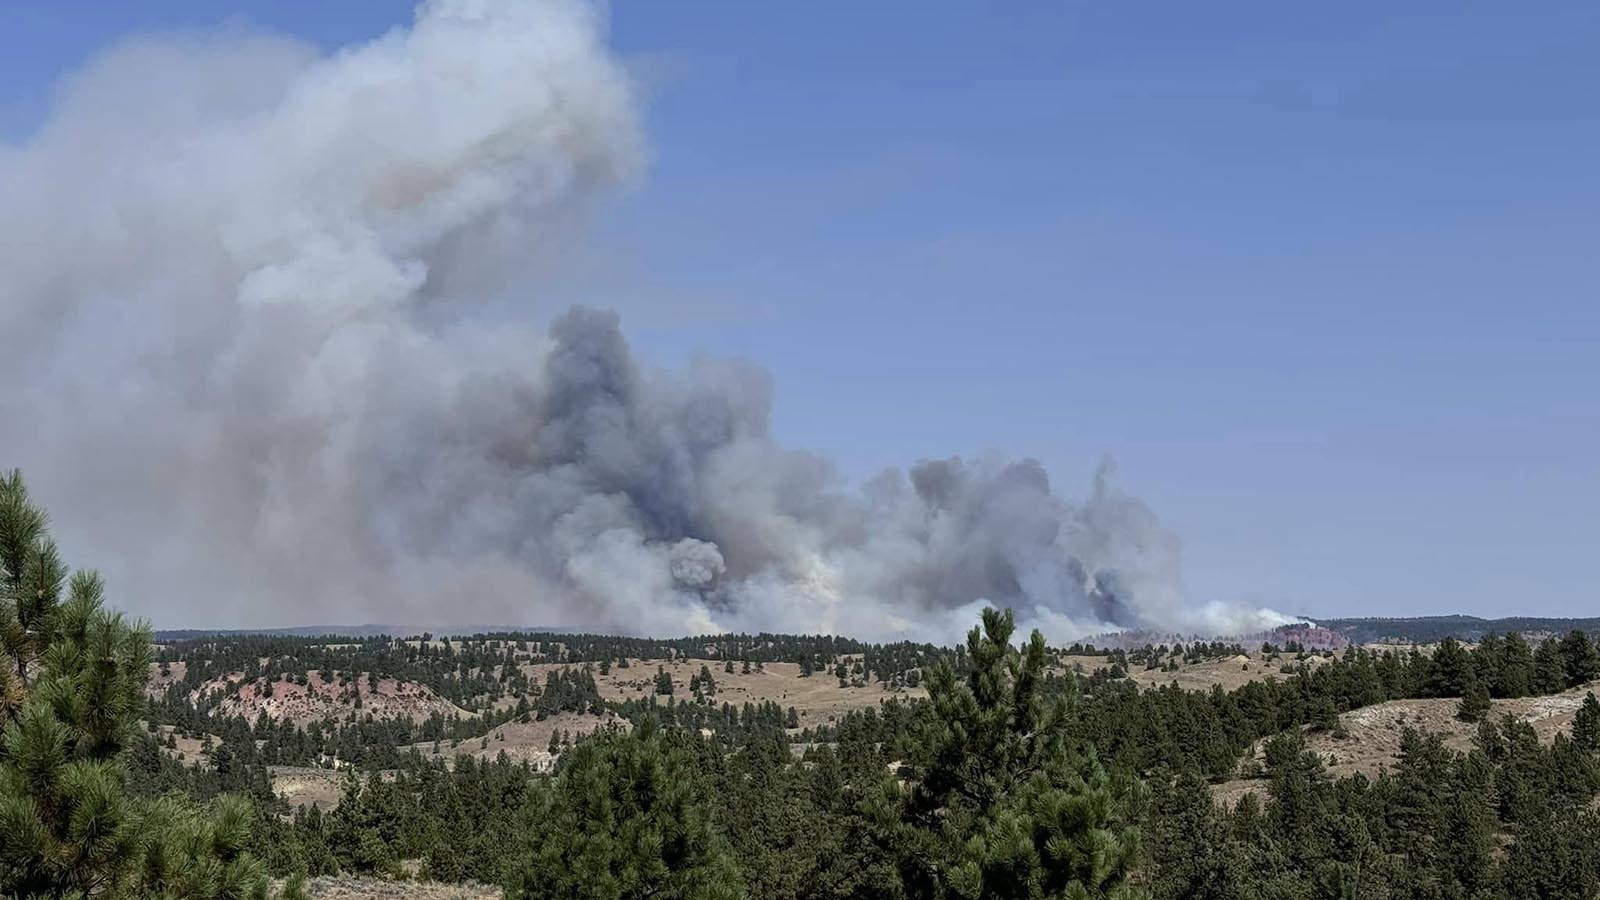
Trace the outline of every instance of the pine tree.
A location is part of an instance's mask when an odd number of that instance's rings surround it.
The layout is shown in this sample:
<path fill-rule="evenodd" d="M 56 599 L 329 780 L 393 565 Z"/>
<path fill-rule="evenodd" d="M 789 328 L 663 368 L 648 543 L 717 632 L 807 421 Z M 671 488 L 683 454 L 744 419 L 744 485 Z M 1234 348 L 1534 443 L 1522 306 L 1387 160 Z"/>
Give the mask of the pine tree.
<path fill-rule="evenodd" d="M 1581 706 L 1575 715 L 1572 726 L 1572 740 L 1577 747 L 1591 753 L 1600 752 L 1600 703 L 1593 692 L 1588 692 Z"/>
<path fill-rule="evenodd" d="M 1567 687 L 1575 687 L 1583 685 L 1600 677 L 1600 653 L 1587 633 L 1574 628 L 1560 643 L 1559 650 L 1566 676 Z"/>
<path fill-rule="evenodd" d="M 1472 669 L 1468 667 L 1462 698 L 1457 707 L 1456 718 L 1465 722 L 1480 722 L 1488 715 L 1491 706 L 1489 693 L 1484 680 L 1477 677 Z"/>
<path fill-rule="evenodd" d="M 606 731 L 581 743 L 565 754 L 554 782 L 531 804 L 527 837 L 531 849 L 515 867 L 506 887 L 506 897 L 545 900 L 622 900 L 646 896 L 666 900 L 732 900 L 743 896 L 739 876 L 724 839 L 716 831 L 691 759 L 647 719 L 634 734 Z"/>
<path fill-rule="evenodd" d="M 1087 746 L 1077 751 L 1068 746 L 1068 709 L 1065 697 L 1047 698 L 1042 690 L 1048 659 L 1044 637 L 1036 630 L 1021 653 L 1010 642 L 1015 625 L 1012 613 L 988 609 L 968 637 L 969 675 L 959 682 L 947 660 L 929 670 L 927 683 L 936 721 L 928 763 L 908 768 L 910 791 L 888 779 L 868 808 L 876 824 L 876 839 L 897 859 L 908 895 L 913 898 L 957 897 L 990 900 L 1017 898 L 1118 898 L 1136 895 L 1127 878 L 1139 854 L 1139 832 L 1122 815 L 1132 789 L 1112 782 Z"/>
<path fill-rule="evenodd" d="M 1534 653 L 1534 666 L 1531 687 L 1531 692 L 1535 694 L 1549 694 L 1559 692 L 1567 688 L 1567 670 L 1558 646 L 1558 642 L 1553 640 L 1544 640 Z"/>
<path fill-rule="evenodd" d="M 0 846 L 0 895 L 32 897 L 264 897 L 267 885 L 263 867 L 245 851 L 252 816 L 247 804 L 226 799 L 207 811 L 175 800 L 143 801 L 125 793 L 124 741 L 133 734 L 151 658 L 149 630 L 103 608 L 103 581 L 92 571 L 69 574 L 48 534 L 46 514 L 31 502 L 18 471 L 0 479 L 0 673 Z"/>
<path fill-rule="evenodd" d="M 1500 696 L 1512 698 L 1526 696 L 1532 688 L 1534 662 L 1532 652 L 1524 638 L 1517 632 L 1509 632 L 1501 646 L 1501 661 L 1499 667 L 1499 687 L 1496 693 Z"/>
<path fill-rule="evenodd" d="M 1452 637 L 1445 637 L 1439 644 L 1433 655 L 1433 672 L 1429 689 L 1434 696 L 1443 697 L 1460 697 L 1464 695 L 1468 680 L 1472 671 L 1472 662 L 1465 650 L 1457 640 Z"/>

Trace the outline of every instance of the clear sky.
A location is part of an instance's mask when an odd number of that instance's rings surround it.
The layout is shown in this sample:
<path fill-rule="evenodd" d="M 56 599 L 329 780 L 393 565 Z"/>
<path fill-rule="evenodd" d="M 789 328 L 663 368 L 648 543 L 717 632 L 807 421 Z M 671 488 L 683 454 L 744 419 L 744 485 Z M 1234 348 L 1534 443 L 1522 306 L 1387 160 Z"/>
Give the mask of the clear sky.
<path fill-rule="evenodd" d="M 784 442 L 826 451 L 855 476 L 919 458 L 994 449 L 1041 458 L 1067 496 L 1081 494 L 1099 457 L 1114 457 L 1123 487 L 1145 498 L 1183 539 L 1191 596 L 1252 601 L 1303 614 L 1596 614 L 1600 599 L 1600 135 L 1600 5 L 1575 3 L 661 3 L 638 0 L 613 5 L 613 41 L 646 86 L 652 165 L 636 187 L 604 214 L 596 240 L 626 254 L 628 273 L 559 287 L 573 299 L 623 305 L 637 345 L 668 363 L 697 351 L 749 357 L 772 370 L 778 389 L 775 429 Z M 176 28 L 263 27 L 336 47 L 409 20 L 409 2 L 13 0 L 0 7 L 0 135 L 19 140 L 47 113 L 52 82 L 122 35 Z"/>

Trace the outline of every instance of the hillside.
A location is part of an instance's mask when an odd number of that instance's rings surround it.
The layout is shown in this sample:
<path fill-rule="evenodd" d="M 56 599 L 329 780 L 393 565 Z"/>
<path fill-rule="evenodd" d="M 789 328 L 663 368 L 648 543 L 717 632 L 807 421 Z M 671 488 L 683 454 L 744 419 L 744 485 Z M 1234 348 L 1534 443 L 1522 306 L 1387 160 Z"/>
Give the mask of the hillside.
<path fill-rule="evenodd" d="M 1308 749 L 1322 760 L 1329 775 L 1336 778 L 1358 775 L 1372 777 L 1393 768 L 1400 756 L 1404 731 L 1409 728 L 1428 735 L 1439 735 L 1446 747 L 1464 753 L 1473 749 L 1479 725 L 1460 720 L 1456 714 L 1459 701 L 1450 698 L 1392 700 L 1352 710 L 1338 716 L 1340 728 L 1332 731 L 1303 728 Z M 1489 720 L 1497 721 L 1506 716 L 1530 724 L 1541 742 L 1548 746 L 1558 734 L 1570 734 L 1574 717 L 1589 692 L 1600 690 L 1600 680 L 1553 695 L 1491 701 Z M 1212 792 L 1220 801 L 1231 804 L 1247 793 L 1265 796 L 1266 786 L 1261 779 L 1239 778 L 1215 785 Z M 1260 741 L 1249 752 L 1240 767 L 1247 768 L 1262 762 Z"/>
<path fill-rule="evenodd" d="M 365 715 L 380 719 L 424 719 L 434 716 L 472 717 L 477 714 L 441 698 L 426 685 L 366 672 L 326 679 L 317 671 L 308 670 L 248 678 L 237 672 L 205 680 L 190 691 L 190 699 L 217 698 L 213 709 L 219 714 L 253 720 L 263 715 L 274 721 L 288 721 L 298 725 Z M 183 669 L 174 667 L 166 677 L 154 666 L 148 693 L 156 696 L 183 678 Z"/>
<path fill-rule="evenodd" d="M 1490 633 L 1503 634 L 1518 632 L 1531 638 L 1563 635 L 1573 630 L 1580 630 L 1592 634 L 1600 634 L 1600 617 L 1573 618 L 1553 617 L 1508 617 L 1489 619 L 1466 615 L 1447 615 L 1443 616 L 1339 618 L 1318 619 L 1319 624 L 1346 637 L 1353 644 L 1386 643 L 1390 642 L 1428 644 L 1450 637 L 1465 641 L 1475 641 Z"/>
<path fill-rule="evenodd" d="M 566 760 L 586 759 L 578 750 L 663 730 L 684 748 L 726 837 L 756 872 L 779 871 L 783 863 L 763 861 L 763 832 L 748 820 L 770 804 L 880 789 L 885 775 L 909 779 L 931 733 L 927 667 L 948 663 L 961 682 L 974 661 L 968 650 L 801 635 L 726 635 L 657 640 L 603 636 L 505 633 L 458 638 L 211 636 L 163 645 L 146 685 L 160 758 L 178 766 L 201 792 L 226 782 L 257 792 L 284 840 L 327 854 L 314 896 L 476 896 L 477 888 L 388 880 L 395 877 L 493 880 L 506 850 L 484 835 L 525 826 L 526 791 L 558 782 Z M 1321 651 L 1297 644 L 1202 642 L 1099 648 L 1082 645 L 1045 649 L 1035 691 L 1069 697 L 1068 740 L 1091 739 L 1108 769 L 1145 780 L 1157 806 L 1173 802 L 1165 772 L 1197 774 L 1210 815 L 1224 820 L 1246 794 L 1271 805 L 1267 741 L 1283 733 L 1300 734 L 1317 767 L 1308 784 L 1317 790 L 1380 794 L 1391 789 L 1373 777 L 1399 766 L 1405 730 L 1437 735 L 1454 759 L 1429 778 L 1455 771 L 1499 771 L 1476 750 L 1477 726 L 1456 719 L 1461 693 L 1477 677 L 1502 698 L 1490 702 L 1489 715 L 1527 723 L 1543 755 L 1536 770 L 1555 790 L 1584 795 L 1583 767 L 1568 760 L 1578 711 L 1600 679 L 1600 651 L 1582 634 L 1535 642 L 1384 644 Z M 854 801 L 835 807 L 810 799 L 782 818 L 852 828 Z M 327 823 L 367 823 L 365 843 L 354 847 Z M 806 864 L 825 868 L 837 849 L 817 850 Z M 1499 841 L 1512 842 L 1515 829 L 1502 822 Z M 753 795 L 740 785 L 767 785 Z"/>

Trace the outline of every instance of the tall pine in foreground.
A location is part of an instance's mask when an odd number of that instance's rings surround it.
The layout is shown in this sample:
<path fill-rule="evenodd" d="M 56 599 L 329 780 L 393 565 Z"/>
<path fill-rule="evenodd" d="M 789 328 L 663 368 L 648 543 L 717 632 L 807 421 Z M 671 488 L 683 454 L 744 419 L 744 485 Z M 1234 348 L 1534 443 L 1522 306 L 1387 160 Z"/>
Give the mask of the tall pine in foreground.
<path fill-rule="evenodd" d="M 988 609 L 967 638 L 970 673 L 959 681 L 947 661 L 930 669 L 926 680 L 935 715 L 927 762 L 909 768 L 909 789 L 890 779 L 872 805 L 880 840 L 898 861 L 907 895 L 918 900 L 1092 900 L 1142 896 L 1128 881 L 1139 851 L 1139 833 L 1123 813 L 1134 785 L 1113 784 L 1090 749 L 1069 747 L 1067 702 L 1064 696 L 1047 697 L 1043 689 L 1048 659 L 1044 637 L 1036 630 L 1020 653 L 1012 644 L 1014 614 Z"/>
<path fill-rule="evenodd" d="M 267 882 L 261 866 L 242 850 L 249 836 L 250 810 L 230 801 L 205 812 L 175 800 L 144 801 L 127 794 L 122 749 L 141 708 L 150 659 L 149 633 L 103 607 L 101 578 L 92 572 L 69 573 L 49 536 L 44 512 L 31 502 L 19 472 L 0 477 L 0 739 L 0 896 L 77 898 L 241 898 L 266 896 Z"/>
<path fill-rule="evenodd" d="M 624 900 L 647 897 L 663 900 L 735 900 L 744 896 L 738 870 L 721 835 L 714 829 L 694 764 L 686 752 L 646 718 L 636 732 L 605 731 L 579 743 L 562 755 L 559 771 L 546 790 L 536 797 L 528 812 L 530 852 L 513 867 L 506 897 L 533 900 Z"/>

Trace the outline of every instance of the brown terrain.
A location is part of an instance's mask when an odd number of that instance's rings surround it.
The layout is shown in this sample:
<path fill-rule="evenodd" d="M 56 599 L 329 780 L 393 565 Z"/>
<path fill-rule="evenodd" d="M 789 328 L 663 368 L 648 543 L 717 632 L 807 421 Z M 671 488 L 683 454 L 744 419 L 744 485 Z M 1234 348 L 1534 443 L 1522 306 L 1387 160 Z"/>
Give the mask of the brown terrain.
<path fill-rule="evenodd" d="M 269 766 L 273 791 L 294 807 L 314 807 L 326 812 L 336 807 L 341 799 L 343 774 L 332 769 L 291 766 Z"/>
<path fill-rule="evenodd" d="M 922 687 L 893 691 L 876 682 L 842 688 L 832 672 L 801 678 L 798 663 L 769 663 L 746 674 L 723 672 L 721 659 L 648 660 L 632 658 L 626 668 L 613 664 L 608 674 L 592 669 L 599 693 L 605 700 L 646 699 L 654 695 L 654 681 L 660 665 L 673 676 L 677 701 L 692 699 L 688 682 L 704 666 L 712 672 L 716 687 L 712 702 L 734 704 L 773 702 L 785 709 L 795 707 L 802 727 L 833 722 L 846 711 L 874 706 L 893 698 L 926 697 Z M 338 681 L 323 685 L 314 671 L 308 673 L 308 688 L 319 689 L 309 697 L 305 688 L 282 681 L 273 684 L 273 697 L 262 698 L 258 685 L 243 685 L 238 695 L 225 700 L 221 708 L 253 718 L 263 710 L 273 719 L 286 714 L 302 724 L 328 717 L 343 718 L 355 712 L 352 689 L 360 687 L 364 713 L 425 717 L 435 709 L 445 714 L 473 715 L 434 695 L 422 685 L 412 684 L 400 695 L 386 693 L 397 687 L 392 680 L 380 680 L 378 699 L 370 693 L 364 676 L 341 688 Z M 482 735 L 455 742 L 447 741 L 411 745 L 425 756 L 495 758 L 500 753 L 546 770 L 555 762 L 548 749 L 553 731 L 576 737 L 610 725 L 625 728 L 626 722 L 615 716 L 563 712 L 539 721 L 505 723 L 489 730 L 486 743 Z M 338 804 L 342 774 L 336 770 L 298 767 L 273 767 L 273 788 L 295 805 L 314 805 L 326 811 Z M 547 672 L 575 668 L 573 664 L 527 663 L 520 667 L 536 684 L 543 684 Z M 175 665 L 166 683 L 182 678 L 182 671 Z M 225 686 L 225 681 L 207 682 L 206 690 Z M 517 700 L 507 697 L 501 705 L 514 705 Z"/>
<path fill-rule="evenodd" d="M 1280 670 L 1285 666 L 1298 666 L 1303 663 L 1313 668 L 1331 662 L 1328 658 L 1316 654 L 1300 661 L 1291 654 L 1284 654 L 1275 659 L 1265 659 L 1258 653 L 1182 665 L 1177 672 L 1169 672 L 1158 669 L 1146 670 L 1139 666 L 1130 671 L 1129 677 L 1142 687 L 1152 688 L 1173 684 L 1188 690 L 1207 691 L 1218 684 L 1226 691 L 1232 691 L 1251 682 L 1275 678 L 1279 679 L 1291 677 Z"/>
<path fill-rule="evenodd" d="M 544 719 L 525 723 L 515 722 L 505 723 L 490 730 L 486 737 L 478 737 L 462 740 L 454 745 L 449 741 L 438 742 L 437 750 L 432 742 L 409 745 L 424 756 L 448 758 L 470 756 L 483 760 L 493 760 L 503 751 L 514 762 L 527 762 L 537 769 L 544 770 L 552 766 L 556 758 L 548 750 L 552 734 L 558 732 L 571 735 L 573 740 L 604 727 L 628 728 L 627 721 L 609 713 L 598 715 L 563 712 Z"/>
<path fill-rule="evenodd" d="M 323 900 L 384 900 L 404 898 L 408 900 L 497 900 L 503 896 L 500 888 L 483 885 L 427 883 L 338 876 L 309 879 L 306 883 L 306 896 Z"/>
<path fill-rule="evenodd" d="M 389 678 L 379 678 L 374 685 L 363 672 L 347 680 L 340 677 L 325 683 L 316 670 L 303 672 L 307 684 L 302 685 L 286 679 L 269 683 L 265 678 L 246 683 L 241 672 L 207 680 L 190 695 L 194 698 L 216 691 L 227 691 L 235 684 L 238 689 L 221 700 L 217 711 L 229 715 L 240 715 L 252 722 L 264 711 L 273 720 L 287 719 L 301 725 L 328 719 L 342 719 L 358 713 L 379 718 L 410 717 L 422 721 L 436 714 L 471 718 L 477 715 L 440 697 L 426 685 Z M 183 663 L 172 664 L 169 675 L 164 676 L 154 667 L 147 693 L 158 695 L 183 677 Z"/>
<path fill-rule="evenodd" d="M 1398 761 L 1403 730 L 1408 727 L 1440 736 L 1446 746 L 1462 752 L 1471 749 L 1478 725 L 1456 719 L 1457 698 L 1435 698 L 1390 701 L 1349 711 L 1339 717 L 1346 735 L 1340 738 L 1331 732 L 1306 732 L 1308 749 L 1321 757 L 1330 775 L 1338 778 L 1360 773 L 1372 777 Z M 1557 734 L 1569 731 L 1573 717 L 1588 692 L 1600 690 L 1600 681 L 1558 694 L 1492 701 L 1490 716 L 1495 721 L 1508 714 L 1530 724 L 1543 742 L 1552 742 Z M 1258 779 L 1237 779 L 1213 786 L 1213 795 L 1230 805 L 1249 792 L 1264 798 L 1266 782 Z M 1253 758 L 1259 759 L 1261 747 L 1258 743 Z"/>
<path fill-rule="evenodd" d="M 1281 671 L 1284 666 L 1297 666 L 1302 663 L 1314 667 L 1330 662 L 1328 658 L 1314 654 L 1301 661 L 1292 654 L 1279 654 L 1269 658 L 1255 652 L 1194 663 L 1182 663 L 1176 672 L 1159 669 L 1147 669 L 1141 665 L 1130 666 L 1128 677 L 1140 687 L 1153 688 L 1171 684 L 1189 690 L 1206 691 L 1218 685 L 1228 692 L 1254 681 L 1290 677 Z M 1110 667 L 1110 662 L 1103 656 L 1069 656 L 1058 658 L 1059 667 L 1087 674 Z"/>
<path fill-rule="evenodd" d="M 803 727 L 830 723 L 846 712 L 875 706 L 891 699 L 926 697 L 923 687 L 889 691 L 879 682 L 841 687 L 830 669 L 802 679 L 798 663 L 769 663 L 746 674 L 725 672 L 717 658 L 686 658 L 674 660 L 630 659 L 626 668 L 613 663 L 606 674 L 590 665 L 599 693 L 605 700 L 647 699 L 654 695 L 658 667 L 672 675 L 677 701 L 690 701 L 689 680 L 705 666 L 717 685 L 712 701 L 737 706 L 771 701 L 786 710 L 794 706 Z M 361 712 L 379 716 L 475 715 L 448 702 L 420 684 L 380 679 L 374 692 L 364 676 L 325 683 L 311 670 L 304 687 L 285 680 L 272 684 L 272 697 L 264 696 L 263 683 L 241 684 L 236 694 L 223 700 L 223 710 L 253 718 L 263 710 L 272 718 L 288 717 L 300 724 L 326 718 L 344 718 L 356 713 L 355 696 L 362 697 Z M 1342 714 L 1344 737 L 1307 731 L 1309 749 L 1322 756 L 1331 775 L 1374 774 L 1395 763 L 1404 727 L 1440 734 L 1448 747 L 1469 749 L 1476 726 L 1455 719 L 1456 699 L 1395 700 Z M 552 734 L 570 734 L 574 739 L 604 726 L 627 727 L 617 716 L 563 712 L 539 721 L 505 723 L 469 739 L 412 745 L 426 756 L 492 759 L 501 753 L 546 770 L 556 761 L 549 749 Z M 1147 689 L 1171 684 L 1189 690 L 1236 689 L 1252 681 L 1285 678 L 1284 666 L 1323 665 L 1329 660 L 1314 653 L 1302 661 L 1289 653 L 1268 657 L 1254 653 L 1181 665 L 1176 672 L 1131 665 L 1128 678 Z M 1493 717 L 1509 714 L 1530 722 L 1545 742 L 1567 728 L 1588 687 L 1553 696 L 1493 701 Z M 342 773 L 333 769 L 273 767 L 273 787 L 293 804 L 331 809 L 338 803 Z M 1215 796 L 1231 803 L 1246 793 L 1265 791 L 1262 780 L 1241 778 L 1214 787 Z M 1110 665 L 1103 656 L 1059 656 L 1060 667 L 1089 673 Z M 177 737 L 177 748 L 166 752 L 200 765 L 204 760 L 199 737 Z M 548 672 L 577 667 L 572 663 L 522 663 L 520 669 L 539 685 Z M 184 677 L 183 663 L 177 663 L 163 676 L 153 671 L 152 692 Z M 207 682 L 202 690 L 225 689 L 238 675 Z M 518 702 L 507 696 L 501 706 Z"/>
<path fill-rule="evenodd" d="M 653 694 L 658 667 L 664 667 L 673 679 L 676 700 L 690 699 L 689 681 L 704 666 L 711 672 L 717 689 L 712 701 L 740 707 L 747 702 L 755 704 L 771 701 L 783 708 L 796 707 L 802 727 L 826 724 L 847 711 L 875 706 L 892 698 L 926 697 L 926 691 L 919 687 L 890 692 L 879 682 L 841 688 L 832 672 L 818 671 L 810 678 L 801 678 L 799 663 L 769 663 L 745 676 L 737 662 L 733 673 L 724 673 L 722 660 L 689 658 L 672 661 L 630 658 L 627 669 L 613 664 L 608 674 L 593 671 L 599 693 L 605 700 L 646 699 Z M 572 668 L 571 664 L 523 664 L 520 669 L 541 685 L 548 671 Z M 840 657 L 849 665 L 857 658 Z"/>
<path fill-rule="evenodd" d="M 721 660 L 707 659 L 654 660 L 630 659 L 627 668 L 614 665 L 603 675 L 596 666 L 592 672 L 603 700 L 647 699 L 652 696 L 658 667 L 662 667 L 674 678 L 674 698 L 681 702 L 691 698 L 689 680 L 704 666 L 711 671 L 717 689 L 711 701 L 739 706 L 770 701 L 785 709 L 795 707 L 802 727 L 830 723 L 847 711 L 875 706 L 892 698 L 926 697 L 926 691 L 920 687 L 891 692 L 875 681 L 862 686 L 840 687 L 836 675 L 819 672 L 809 678 L 801 678 L 799 664 L 769 663 L 745 676 L 737 665 L 734 673 L 723 672 Z M 481 737 L 464 740 L 453 746 L 446 740 L 435 749 L 433 743 L 413 745 L 425 755 L 452 756 L 470 755 L 491 760 L 503 751 L 516 761 L 526 761 L 538 768 L 547 768 L 555 761 L 548 749 L 552 732 L 570 733 L 574 738 L 606 726 L 626 727 L 626 721 L 609 714 L 601 716 L 564 712 L 540 721 L 507 723 L 490 730 L 487 742 Z M 548 672 L 573 668 L 572 664 L 523 664 L 520 669 L 541 685 Z"/>

